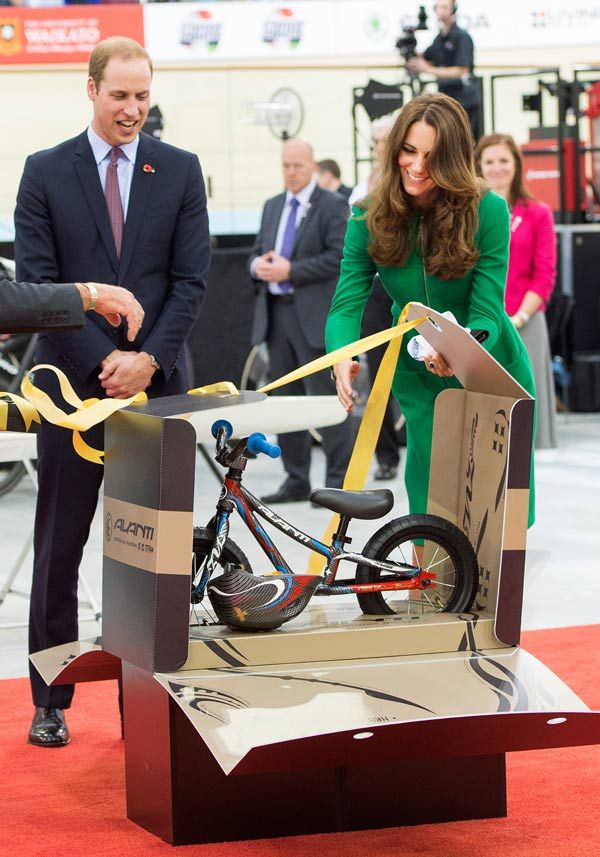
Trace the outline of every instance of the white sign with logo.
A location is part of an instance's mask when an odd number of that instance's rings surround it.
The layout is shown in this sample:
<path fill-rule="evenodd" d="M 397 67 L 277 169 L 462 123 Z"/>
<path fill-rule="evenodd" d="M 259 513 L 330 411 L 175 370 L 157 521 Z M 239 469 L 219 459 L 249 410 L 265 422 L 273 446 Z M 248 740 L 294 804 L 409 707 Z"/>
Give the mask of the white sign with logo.
<path fill-rule="evenodd" d="M 202 4 L 188 3 L 148 5 L 144 7 L 146 48 L 156 61 L 183 61 L 212 59 L 292 59 L 296 57 L 324 56 L 333 54 L 334 2 L 312 2 L 281 4 L 242 2 Z"/>
<path fill-rule="evenodd" d="M 295 58 L 376 55 L 389 57 L 397 55 L 395 44 L 404 27 L 417 25 L 418 6 L 410 0 L 301 0 L 287 4 L 250 2 L 208 3 L 146 4 L 143 9 L 147 49 L 156 61 L 241 60 L 289 60 Z M 581 2 L 571 5 L 553 0 L 543 3 L 532 0 L 503 0 L 502 4 L 482 3 L 478 0 L 460 0 L 457 19 L 459 26 L 467 29 L 473 39 L 476 50 L 556 46 L 600 43 L 600 4 Z M 432 3 L 426 5 L 428 16 L 428 30 L 415 32 L 419 51 L 432 42 L 439 29 Z"/>

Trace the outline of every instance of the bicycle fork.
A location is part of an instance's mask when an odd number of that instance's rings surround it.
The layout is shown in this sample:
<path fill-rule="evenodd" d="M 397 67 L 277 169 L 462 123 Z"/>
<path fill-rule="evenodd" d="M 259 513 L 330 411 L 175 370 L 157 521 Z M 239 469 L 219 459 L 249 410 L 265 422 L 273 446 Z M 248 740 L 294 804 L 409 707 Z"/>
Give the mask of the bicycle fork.
<path fill-rule="evenodd" d="M 209 553 L 199 567 L 195 571 L 192 583 L 194 591 L 200 596 L 204 591 L 208 582 L 212 576 L 218 565 L 226 542 L 229 535 L 229 518 L 235 507 L 231 501 L 221 499 L 218 504 L 217 509 L 217 514 L 215 518 L 215 537 Z"/>

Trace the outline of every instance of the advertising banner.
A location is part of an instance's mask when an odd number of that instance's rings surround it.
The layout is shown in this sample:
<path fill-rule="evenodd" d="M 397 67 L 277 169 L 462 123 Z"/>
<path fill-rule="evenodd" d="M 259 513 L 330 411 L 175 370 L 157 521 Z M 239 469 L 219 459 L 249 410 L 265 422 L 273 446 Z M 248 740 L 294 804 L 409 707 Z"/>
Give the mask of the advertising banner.
<path fill-rule="evenodd" d="M 0 64 L 76 63 L 87 62 L 94 46 L 103 39 L 115 35 L 126 35 L 143 43 L 143 7 L 136 5 L 83 5 L 47 9 L 0 7 Z"/>
<path fill-rule="evenodd" d="M 188 3 L 149 5 L 144 8 L 147 49 L 156 61 L 191 61 L 217 59 L 235 60 L 240 59 L 288 60 L 297 57 L 326 56 L 335 54 L 334 29 L 336 3 L 315 1 L 288 4 L 235 2 L 229 3 Z"/>
<path fill-rule="evenodd" d="M 403 29 L 417 24 L 418 5 L 409 0 L 336 0 L 301 0 L 286 5 L 260 2 L 150 4 L 144 6 L 146 46 L 157 61 L 258 60 L 290 60 L 296 58 L 378 56 L 389 58 L 396 54 L 395 44 Z M 499 7 L 476 0 L 460 0 L 457 22 L 471 34 L 477 50 L 592 44 L 600 40 L 600 7 L 583 1 L 573 6 L 553 0 L 544 4 L 535 0 L 506 0 Z M 429 29 L 415 33 L 419 50 L 423 50 L 439 31 L 432 3 L 426 5 Z"/>

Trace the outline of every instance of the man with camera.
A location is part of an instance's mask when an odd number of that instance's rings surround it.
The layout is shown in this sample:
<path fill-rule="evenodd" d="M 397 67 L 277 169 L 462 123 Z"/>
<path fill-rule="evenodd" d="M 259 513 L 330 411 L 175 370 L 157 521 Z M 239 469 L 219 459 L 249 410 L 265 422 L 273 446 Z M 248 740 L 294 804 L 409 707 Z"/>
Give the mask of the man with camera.
<path fill-rule="evenodd" d="M 479 93 L 473 77 L 474 59 L 473 41 L 467 31 L 457 26 L 456 21 L 457 4 L 449 0 L 438 0 L 433 8 L 440 24 L 440 31 L 432 43 L 422 55 L 417 55 L 407 59 L 407 68 L 410 73 L 416 75 L 423 73 L 437 77 L 439 91 L 453 98 L 460 103 L 468 114 L 474 138 L 479 137 Z"/>

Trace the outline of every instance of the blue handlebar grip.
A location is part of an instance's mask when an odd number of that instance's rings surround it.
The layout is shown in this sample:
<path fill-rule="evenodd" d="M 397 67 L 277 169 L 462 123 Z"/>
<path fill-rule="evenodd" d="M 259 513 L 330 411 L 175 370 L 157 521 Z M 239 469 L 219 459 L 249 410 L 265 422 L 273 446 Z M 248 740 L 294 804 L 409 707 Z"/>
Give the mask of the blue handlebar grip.
<path fill-rule="evenodd" d="M 281 454 L 281 450 L 278 445 L 269 443 L 266 439 L 263 433 L 256 432 L 249 436 L 247 443 L 247 450 L 254 455 L 261 453 L 265 454 L 272 458 L 279 458 Z"/>
<path fill-rule="evenodd" d="M 233 428 L 232 424 L 228 421 L 224 419 L 221 419 L 214 422 L 211 428 L 212 437 L 217 438 L 218 431 L 222 428 L 225 432 L 225 439 L 229 439 L 233 433 Z"/>

